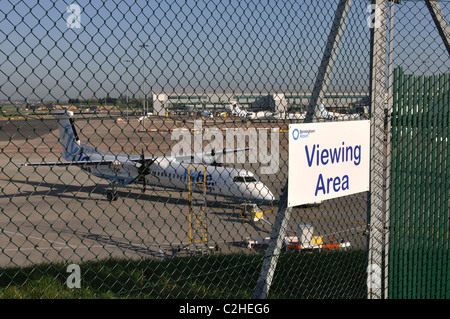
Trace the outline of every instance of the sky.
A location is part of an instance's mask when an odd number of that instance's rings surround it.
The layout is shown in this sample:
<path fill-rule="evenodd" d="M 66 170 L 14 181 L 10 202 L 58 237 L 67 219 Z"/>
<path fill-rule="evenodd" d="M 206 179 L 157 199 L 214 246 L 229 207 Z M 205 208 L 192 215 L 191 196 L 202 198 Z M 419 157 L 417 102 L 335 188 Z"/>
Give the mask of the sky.
<path fill-rule="evenodd" d="M 1 0 L 0 11 L 0 99 L 66 100 L 70 98 L 117 97 L 124 93 L 138 98 L 151 89 L 168 93 L 188 93 L 192 91 L 282 91 L 286 93 L 312 89 L 334 15 L 338 0 L 320 1 L 279 1 L 271 0 L 249 1 L 221 0 L 192 1 L 131 0 L 81 1 L 25 1 Z M 448 57 L 423 3 L 409 0 L 400 5 L 396 14 L 396 39 L 394 65 L 402 65 L 414 72 L 449 72 L 450 65 Z M 367 25 L 367 0 L 353 0 L 331 79 L 330 88 L 364 91 L 369 85 L 370 30 Z M 80 8 L 80 28 L 69 28 L 67 22 L 73 13 L 67 9 L 73 3 Z M 449 2 L 442 2 L 444 13 L 449 17 Z"/>

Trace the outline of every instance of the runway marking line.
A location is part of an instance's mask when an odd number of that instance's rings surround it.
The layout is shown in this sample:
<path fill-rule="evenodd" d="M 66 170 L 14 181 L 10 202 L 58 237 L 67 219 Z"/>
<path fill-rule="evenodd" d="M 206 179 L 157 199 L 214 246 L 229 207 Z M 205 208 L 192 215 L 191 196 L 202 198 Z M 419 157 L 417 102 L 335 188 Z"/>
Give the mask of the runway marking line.
<path fill-rule="evenodd" d="M 4 230 L 1 232 L 6 233 L 16 236 L 15 235 L 23 236 L 24 237 L 33 239 L 38 240 L 43 240 L 51 244 L 51 245 L 56 244 L 64 246 L 67 246 L 71 248 L 76 248 L 79 246 L 68 245 L 70 244 L 58 242 L 57 241 L 53 241 L 46 239 L 43 237 L 39 238 L 39 237 L 32 236 L 28 236 L 17 232 L 13 232 Z"/>
<path fill-rule="evenodd" d="M 59 241 L 53 241 L 43 238 L 44 237 L 41 238 L 33 236 L 29 236 L 16 232 L 14 232 L 3 230 L 2 233 L 6 233 L 17 236 L 16 235 L 28 238 L 39 240 L 43 240 L 47 242 L 52 246 L 48 247 L 43 247 L 23 248 L 19 248 L 21 247 L 15 248 L 3 249 L 3 251 L 16 251 L 39 250 L 48 250 L 52 249 L 59 250 L 70 248 L 71 249 L 79 249 L 104 248 L 109 246 L 112 247 L 118 247 L 114 245 L 105 244 L 107 245 L 96 245 L 92 246 L 80 245 L 71 245 L 67 243 L 57 242 Z M 53 244 L 61 245 L 61 247 L 54 247 Z"/>
<path fill-rule="evenodd" d="M 104 245 L 94 245 L 90 246 L 84 245 L 69 245 L 71 244 L 61 242 L 48 240 L 43 237 L 41 238 L 33 236 L 29 236 L 16 232 L 9 231 L 3 230 L 1 232 L 17 236 L 20 236 L 37 240 L 43 240 L 47 242 L 52 246 L 48 247 L 41 247 L 23 248 L 17 247 L 19 248 L 13 248 L 3 249 L 3 251 L 19 251 L 42 250 L 48 250 L 52 249 L 59 250 L 70 248 L 71 249 L 80 249 L 103 248 L 117 248 L 119 245 L 105 243 Z M 160 247 L 167 243 L 159 244 L 150 244 L 150 246 L 158 246 Z M 147 246 L 141 243 L 142 248 L 147 248 Z M 54 244 L 61 245 L 61 247 L 57 247 L 53 246 Z M 139 246 L 140 244 L 132 244 Z"/>

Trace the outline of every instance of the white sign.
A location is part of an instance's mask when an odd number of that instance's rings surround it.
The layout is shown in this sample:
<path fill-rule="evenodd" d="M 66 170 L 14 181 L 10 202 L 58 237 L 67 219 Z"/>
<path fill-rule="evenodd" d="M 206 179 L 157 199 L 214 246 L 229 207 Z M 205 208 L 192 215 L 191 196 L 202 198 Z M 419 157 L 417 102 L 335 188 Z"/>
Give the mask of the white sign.
<path fill-rule="evenodd" d="M 370 120 L 352 121 L 294 124 L 289 125 L 289 157 L 288 190 L 288 207 L 318 202 L 324 200 L 362 192 L 369 190 L 370 176 Z"/>

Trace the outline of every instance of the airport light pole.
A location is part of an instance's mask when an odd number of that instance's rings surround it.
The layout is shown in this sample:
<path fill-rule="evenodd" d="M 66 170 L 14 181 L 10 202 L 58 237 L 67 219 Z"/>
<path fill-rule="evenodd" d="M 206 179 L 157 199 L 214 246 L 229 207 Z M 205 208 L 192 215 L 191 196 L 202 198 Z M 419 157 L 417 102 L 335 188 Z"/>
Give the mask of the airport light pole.
<path fill-rule="evenodd" d="M 143 67 L 144 87 L 144 92 L 143 111 L 143 115 L 142 120 L 143 126 L 143 130 L 145 130 L 145 117 L 147 113 L 146 107 L 147 101 L 146 82 L 146 76 L 144 71 L 145 69 L 145 60 L 144 56 L 145 48 L 149 46 L 147 44 L 143 44 L 138 46 L 143 49 L 142 52 Z"/>

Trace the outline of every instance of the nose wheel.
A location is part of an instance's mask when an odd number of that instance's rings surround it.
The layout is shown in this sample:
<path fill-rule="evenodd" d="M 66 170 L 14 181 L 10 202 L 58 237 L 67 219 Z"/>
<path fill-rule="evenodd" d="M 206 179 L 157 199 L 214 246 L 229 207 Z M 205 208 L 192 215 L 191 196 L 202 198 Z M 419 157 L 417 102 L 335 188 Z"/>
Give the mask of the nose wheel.
<path fill-rule="evenodd" d="M 116 187 L 115 183 L 111 183 L 111 189 L 106 192 L 106 196 L 108 201 L 110 202 L 115 201 L 117 201 L 118 197 L 118 195 L 115 185 Z"/>
<path fill-rule="evenodd" d="M 113 190 L 106 192 L 107 200 L 110 202 L 115 201 L 119 198 L 118 197 L 117 191 Z"/>

